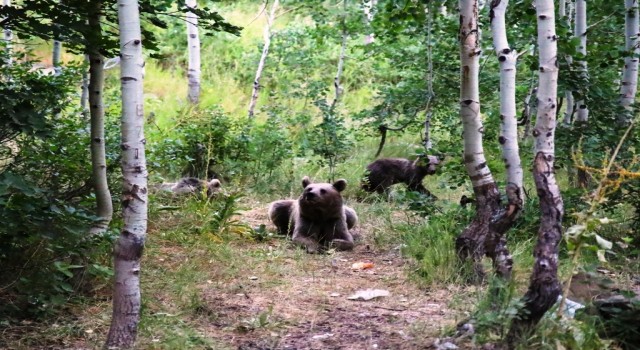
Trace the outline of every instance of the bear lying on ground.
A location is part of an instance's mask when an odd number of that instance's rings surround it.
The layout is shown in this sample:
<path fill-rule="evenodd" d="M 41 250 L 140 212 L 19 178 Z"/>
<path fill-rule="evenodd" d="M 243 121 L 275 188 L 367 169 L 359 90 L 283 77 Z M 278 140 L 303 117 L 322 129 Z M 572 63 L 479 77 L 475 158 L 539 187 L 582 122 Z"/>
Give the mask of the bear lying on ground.
<path fill-rule="evenodd" d="M 219 191 L 221 187 L 221 182 L 217 179 L 213 179 L 209 181 L 203 180 L 193 177 L 187 177 L 181 179 L 175 183 L 164 183 L 159 187 L 165 190 L 172 192 L 176 194 L 194 194 L 201 193 L 206 187 L 206 193 L 209 198 L 213 197 Z"/>
<path fill-rule="evenodd" d="M 427 175 L 434 174 L 440 161 L 436 156 L 419 156 L 414 162 L 403 158 L 387 158 L 379 159 L 369 164 L 362 183 L 362 188 L 368 192 L 376 192 L 380 194 L 387 192 L 390 186 L 397 183 L 405 183 L 409 190 L 431 195 L 429 191 L 422 185 L 423 178 Z"/>
<path fill-rule="evenodd" d="M 285 235 L 291 235 L 294 242 L 306 248 L 308 253 L 316 253 L 328 246 L 332 246 L 339 250 L 350 250 L 354 248 L 353 237 L 349 230 L 355 226 L 358 219 L 355 210 L 343 204 L 341 193 L 346 187 L 346 181 L 342 179 L 338 180 L 332 184 L 328 183 L 312 183 L 306 175 L 302 180 L 303 192 L 297 200 L 279 200 L 271 203 L 269 207 L 269 217 L 277 228 L 279 233 Z"/>

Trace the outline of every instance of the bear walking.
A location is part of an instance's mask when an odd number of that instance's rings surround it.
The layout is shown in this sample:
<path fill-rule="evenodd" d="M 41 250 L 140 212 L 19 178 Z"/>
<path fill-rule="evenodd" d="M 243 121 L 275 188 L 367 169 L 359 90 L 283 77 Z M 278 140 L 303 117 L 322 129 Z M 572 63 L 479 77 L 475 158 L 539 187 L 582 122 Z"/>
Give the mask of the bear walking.
<path fill-rule="evenodd" d="M 331 184 L 327 183 L 312 183 L 306 175 L 302 180 L 303 192 L 297 200 L 280 200 L 271 203 L 269 207 L 269 217 L 277 228 L 279 233 L 285 235 L 292 235 L 292 239 L 295 243 L 305 247 L 308 253 L 315 253 L 330 245 L 339 250 L 350 250 L 354 248 L 353 237 L 349 230 L 357 224 L 357 215 L 354 209 L 344 205 L 341 193 L 346 187 L 346 181 L 342 179 Z"/>
<path fill-rule="evenodd" d="M 368 192 L 376 192 L 380 194 L 387 192 L 390 186 L 397 183 L 405 183 L 409 190 L 418 192 L 430 195 L 430 192 L 421 184 L 424 177 L 435 173 L 438 164 L 440 163 L 438 158 L 434 156 L 419 156 L 414 162 L 403 158 L 387 158 L 379 159 L 371 163 L 367 167 L 367 172 L 364 177 L 362 184 L 362 188 Z"/>

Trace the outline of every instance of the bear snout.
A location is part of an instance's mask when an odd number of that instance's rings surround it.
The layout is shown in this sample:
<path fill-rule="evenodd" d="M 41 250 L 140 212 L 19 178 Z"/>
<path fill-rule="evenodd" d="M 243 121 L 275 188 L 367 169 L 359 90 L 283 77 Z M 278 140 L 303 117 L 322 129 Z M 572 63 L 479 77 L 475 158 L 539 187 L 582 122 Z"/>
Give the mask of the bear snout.
<path fill-rule="evenodd" d="M 312 200 L 316 198 L 317 196 L 318 195 L 310 191 L 305 191 L 303 195 L 303 198 L 306 200 Z"/>

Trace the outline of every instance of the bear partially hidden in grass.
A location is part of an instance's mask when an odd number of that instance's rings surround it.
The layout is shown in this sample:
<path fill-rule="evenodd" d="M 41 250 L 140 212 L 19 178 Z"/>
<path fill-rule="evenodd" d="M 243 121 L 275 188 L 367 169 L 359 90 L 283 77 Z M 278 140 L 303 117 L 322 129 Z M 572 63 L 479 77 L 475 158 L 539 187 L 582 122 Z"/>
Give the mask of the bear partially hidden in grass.
<path fill-rule="evenodd" d="M 439 159 L 435 156 L 419 156 L 414 162 L 403 158 L 385 158 L 379 159 L 369 164 L 361 186 L 365 191 L 372 192 L 376 192 L 382 194 L 388 192 L 389 187 L 397 183 L 405 183 L 409 190 L 418 192 L 430 195 L 430 192 L 421 184 L 424 176 L 434 174 L 439 163 Z"/>
<path fill-rule="evenodd" d="M 269 217 L 276 226 L 280 234 L 291 235 L 294 242 L 306 248 L 308 253 L 317 253 L 327 247 L 334 247 L 339 250 L 351 250 L 354 246 L 353 237 L 349 230 L 357 224 L 357 213 L 351 208 L 344 205 L 341 193 L 346 187 L 346 181 L 342 179 L 338 180 L 332 184 L 328 183 L 312 183 L 309 178 L 305 176 L 302 181 L 304 190 L 298 200 L 280 200 L 271 203 L 269 209 Z"/>

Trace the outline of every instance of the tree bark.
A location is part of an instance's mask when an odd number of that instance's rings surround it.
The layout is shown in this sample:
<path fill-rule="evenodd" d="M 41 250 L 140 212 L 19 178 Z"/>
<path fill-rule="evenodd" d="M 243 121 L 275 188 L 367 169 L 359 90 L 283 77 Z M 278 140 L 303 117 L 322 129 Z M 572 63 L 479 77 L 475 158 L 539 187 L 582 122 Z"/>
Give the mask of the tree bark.
<path fill-rule="evenodd" d="M 90 121 L 91 127 L 91 147 L 92 175 L 93 185 L 96 196 L 96 215 L 98 219 L 93 225 L 90 231 L 91 234 L 101 234 L 107 231 L 112 218 L 113 212 L 112 198 L 108 187 L 104 129 L 104 108 L 103 101 L 104 79 L 104 69 L 103 71 L 104 58 L 99 52 L 97 48 L 91 48 L 88 55 L 90 79 L 89 80 L 88 91 L 90 91 L 89 98 Z M 91 7 L 91 13 L 88 14 L 88 24 L 95 38 L 102 36 L 102 30 L 100 22 L 101 17 L 100 12 L 103 6 L 102 1 L 94 1 Z"/>
<path fill-rule="evenodd" d="M 460 16 L 459 38 L 460 40 L 461 78 L 460 113 L 463 126 L 464 156 L 464 161 L 467 172 L 471 180 L 476 198 L 476 216 L 456 240 L 456 248 L 460 260 L 473 259 L 474 265 L 474 278 L 476 282 L 484 278 L 484 272 L 481 265 L 481 260 L 485 253 L 485 244 L 492 215 L 500 207 L 500 197 L 497 187 L 485 160 L 482 142 L 483 128 L 480 113 L 479 86 L 479 58 L 481 51 L 479 43 L 478 22 L 478 0 L 459 0 Z"/>
<path fill-rule="evenodd" d="M 11 53 L 12 49 L 13 34 L 11 30 L 12 29 L 5 28 L 3 31 L 3 38 L 6 44 L 5 48 L 8 53 Z M 11 0 L 3 0 L 3 5 L 6 6 L 11 6 Z M 12 65 L 12 59 L 10 56 L 7 63 Z"/>
<path fill-rule="evenodd" d="M 142 72 L 143 62 L 139 12 L 137 0 L 118 0 L 118 16 L 120 32 L 121 60 L 122 122 L 121 126 L 122 142 L 121 146 L 122 154 L 123 190 L 122 196 L 123 228 L 114 248 L 114 278 L 113 311 L 112 321 L 106 343 L 106 347 L 130 348 L 134 346 L 140 315 L 140 261 L 143 251 L 147 227 L 147 175 L 145 152 L 143 99 L 143 76 Z"/>
<path fill-rule="evenodd" d="M 267 23 L 265 26 L 263 34 L 264 44 L 262 54 L 258 66 L 254 80 L 253 85 L 253 89 L 251 98 L 248 110 L 249 119 L 253 119 L 255 107 L 257 103 L 258 96 L 260 88 L 260 80 L 265 64 L 268 54 L 271 41 L 271 28 L 275 19 L 275 14 L 279 5 L 279 0 L 274 0 L 273 4 L 272 4 L 269 16 L 267 18 Z"/>
<path fill-rule="evenodd" d="M 506 247 L 506 239 L 505 234 L 514 224 L 522 209 L 523 203 L 523 172 L 519 154 L 516 108 L 516 65 L 518 56 L 517 51 L 510 48 L 507 38 L 505 20 L 508 0 L 492 0 L 490 14 L 494 48 L 500 65 L 500 106 L 501 132 L 499 140 L 507 174 L 507 181 L 506 190 L 508 202 L 506 207 L 499 210 L 498 215 L 494 215 L 490 228 L 490 238 L 487 242 L 487 252 L 493 260 L 495 269 L 498 275 L 506 279 L 510 278 L 513 264 L 513 260 Z"/>
<path fill-rule="evenodd" d="M 563 122 L 564 125 L 567 126 L 571 124 L 572 119 L 574 112 L 574 103 L 573 94 L 571 90 L 565 90 L 566 107 Z M 572 10 L 567 15 L 567 5 L 566 0 L 560 0 L 559 7 L 559 18 L 564 21 L 568 23 L 569 27 L 573 26 L 572 25 Z M 572 58 L 568 55 L 566 59 L 569 65 L 572 63 Z M 570 5 L 573 2 L 570 0 Z"/>
<path fill-rule="evenodd" d="M 341 48 L 338 63 L 336 75 L 334 79 L 335 96 L 331 106 L 331 110 L 333 110 L 339 101 L 343 91 L 343 87 L 340 85 L 340 81 L 344 66 L 346 48 L 347 44 L 348 36 L 346 25 L 347 7 L 347 0 L 343 0 L 343 15 L 341 23 L 342 31 L 342 37 Z"/>
<path fill-rule="evenodd" d="M 556 301 L 561 289 L 557 276 L 558 254 L 558 245 L 562 236 L 563 201 L 555 178 L 554 167 L 555 150 L 554 139 L 556 124 L 558 66 L 557 61 L 557 39 L 555 29 L 554 7 L 553 0 L 535 0 L 535 7 L 537 12 L 539 59 L 539 77 L 537 121 L 532 134 L 535 138 L 533 174 L 540 203 L 541 217 L 537 243 L 534 252 L 535 261 L 528 290 L 524 297 L 524 307 L 515 318 L 510 329 L 507 339 L 512 348 L 525 332 L 534 327 L 545 313 Z"/>
<path fill-rule="evenodd" d="M 200 92 L 201 65 L 200 50 L 200 43 L 198 31 L 198 18 L 193 12 L 188 12 L 186 16 L 187 28 L 189 58 L 188 69 L 188 101 L 193 104 L 198 104 L 199 100 Z M 187 0 L 186 3 L 187 7 L 197 9 L 197 0 Z"/>
<path fill-rule="evenodd" d="M 370 27 L 370 25 L 373 19 L 374 15 L 375 8 L 377 4 L 377 0 L 367 0 L 369 1 L 364 1 L 363 6 L 366 22 L 367 27 Z M 364 40 L 364 44 L 367 45 L 373 43 L 375 40 L 374 34 L 370 33 L 365 36 Z"/>
<path fill-rule="evenodd" d="M 578 52 L 584 55 L 587 55 L 587 21 L 586 0 L 576 0 L 575 11 L 576 9 L 575 26 L 575 36 L 579 39 Z M 586 123 L 588 120 L 589 111 L 584 98 L 576 102 L 577 111 L 576 112 L 576 121 Z M 586 76 L 588 74 L 586 61 L 579 61 L 578 63 L 582 74 Z"/>
<path fill-rule="evenodd" d="M 84 71 L 82 76 L 81 97 L 81 107 L 83 115 L 86 119 L 90 119 L 88 117 L 90 113 L 87 107 L 88 103 L 89 75 L 87 71 Z M 84 54 L 84 59 L 86 63 L 90 62 L 89 56 Z"/>
<path fill-rule="evenodd" d="M 625 57 L 620 90 L 620 105 L 624 108 L 624 112 L 618 118 L 618 123 L 622 125 L 626 125 L 633 119 L 633 110 L 631 106 L 635 101 L 637 91 L 638 73 L 638 67 L 640 50 L 638 41 L 640 33 L 639 22 L 639 13 L 637 0 L 625 0 L 625 46 L 627 53 L 627 57 Z"/>

